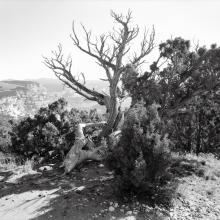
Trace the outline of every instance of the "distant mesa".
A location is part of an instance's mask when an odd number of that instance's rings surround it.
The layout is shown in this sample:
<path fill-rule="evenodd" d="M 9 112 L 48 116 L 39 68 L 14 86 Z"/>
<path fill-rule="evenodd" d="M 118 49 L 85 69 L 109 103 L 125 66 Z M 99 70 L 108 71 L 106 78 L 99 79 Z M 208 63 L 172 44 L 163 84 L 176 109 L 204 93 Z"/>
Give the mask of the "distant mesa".
<path fill-rule="evenodd" d="M 46 107 L 50 103 L 54 102 L 55 101 L 59 98 L 57 94 L 56 93 L 48 92 L 47 89 L 40 84 L 36 82 L 32 81 L 10 80 L 3 80 L 5 81 L 0 81 L 0 113 L 5 115 L 9 115 L 17 118 L 21 116 L 32 116 L 42 107 Z"/>
<path fill-rule="evenodd" d="M 36 86 L 40 86 L 40 84 L 36 82 L 31 81 L 27 81 L 11 80 L 3 80 L 5 81 L 0 81 L 0 89 L 1 87 L 0 94 L 0 99 L 12 96 L 16 96 L 17 92 L 21 92 L 20 91 L 24 92 L 28 91 L 28 87 L 35 85 Z"/>
<path fill-rule="evenodd" d="M 63 84 L 60 80 L 52 78 L 39 78 L 41 79 L 17 80 L 4 80 L 0 81 L 0 113 L 9 114 L 14 117 L 32 115 L 36 113 L 41 107 L 45 107 L 49 104 L 57 100 L 61 97 L 66 99 L 68 103 L 70 108 L 78 108 L 84 110 L 88 110 L 96 108 L 99 113 L 105 113 L 106 111 L 105 107 L 99 105 L 95 102 L 87 100 L 83 97 L 79 95 L 72 90 L 65 86 Z M 87 80 L 86 84 L 89 88 L 94 89 L 99 92 L 105 91 L 107 94 L 109 90 L 108 82 L 97 80 Z M 123 103 L 123 107 L 130 107 L 130 99 L 128 99 Z"/>

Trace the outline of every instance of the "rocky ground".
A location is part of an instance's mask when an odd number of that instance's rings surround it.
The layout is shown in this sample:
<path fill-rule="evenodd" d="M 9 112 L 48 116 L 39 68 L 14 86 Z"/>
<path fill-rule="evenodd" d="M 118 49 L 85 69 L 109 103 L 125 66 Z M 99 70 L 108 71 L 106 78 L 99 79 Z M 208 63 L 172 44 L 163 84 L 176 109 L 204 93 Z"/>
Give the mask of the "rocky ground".
<path fill-rule="evenodd" d="M 183 183 L 181 187 L 183 187 L 185 196 L 183 197 L 179 197 L 176 201 L 175 208 L 171 210 L 170 214 L 176 219 L 185 220 L 185 219 L 192 220 L 198 219 L 211 220 L 216 220 L 220 219 L 220 188 L 219 184 L 215 186 L 214 192 L 211 192 L 215 194 L 216 195 L 207 195 L 207 193 L 205 189 L 206 188 L 206 184 L 213 184 L 209 182 L 209 183 L 204 184 L 200 185 L 201 183 L 197 185 L 196 185 L 194 181 L 191 181 L 191 177 L 187 178 L 185 178 L 185 183 Z M 201 191 L 197 192 L 197 187 L 199 186 L 200 187 L 204 187 L 204 193 L 201 194 Z M 194 177 L 195 179 L 198 177 Z"/>
<path fill-rule="evenodd" d="M 33 171 L 21 172 L 20 169 L 7 171 L 2 170 L 0 173 L 0 185 L 1 189 L 0 194 L 0 212 L 1 220 L 12 220 L 16 219 L 23 220 L 37 220 L 51 219 L 55 220 L 64 219 L 82 219 L 86 220 L 93 219 L 125 219 L 129 220 L 142 219 L 161 219 L 162 214 L 158 209 L 155 216 L 155 212 L 147 203 L 143 204 L 136 202 L 132 204 L 130 203 L 124 203 L 117 201 L 112 194 L 111 184 L 114 180 L 112 173 L 105 168 L 102 164 L 93 162 L 88 162 L 80 171 L 76 171 L 64 177 L 61 176 L 63 170 L 59 168 L 59 164 L 50 163 L 40 167 Z"/>
<path fill-rule="evenodd" d="M 211 220 L 220 219 L 220 186 L 217 181 L 212 179 L 201 181 L 201 178 L 197 176 L 189 176 L 181 178 L 181 183 L 179 187 L 179 195 L 175 202 L 175 207 L 168 211 L 159 208 L 155 210 L 151 208 L 149 202 L 145 201 L 135 201 L 131 202 L 119 201 L 113 195 L 111 186 L 114 181 L 114 177 L 110 171 L 105 168 L 102 164 L 90 161 L 79 171 L 76 170 L 69 175 L 61 177 L 63 171 L 59 166 L 60 164 L 50 161 L 49 163 L 38 166 L 32 170 L 16 169 L 6 170 L 2 169 L 0 173 L 0 220 L 12 220 L 16 219 L 23 220 L 42 220 L 49 219 L 58 220 L 62 219 L 89 220 L 95 219 L 118 220 L 141 220 L 145 219 L 149 220 L 188 219 L 198 219 Z"/>

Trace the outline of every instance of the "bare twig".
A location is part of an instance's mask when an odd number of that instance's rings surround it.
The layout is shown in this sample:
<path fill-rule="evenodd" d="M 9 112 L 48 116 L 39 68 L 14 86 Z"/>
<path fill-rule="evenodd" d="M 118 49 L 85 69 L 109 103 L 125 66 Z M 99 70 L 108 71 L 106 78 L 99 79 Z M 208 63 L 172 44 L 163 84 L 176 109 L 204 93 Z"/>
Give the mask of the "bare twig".
<path fill-rule="evenodd" d="M 155 30 L 153 25 L 152 31 L 150 35 L 149 40 L 147 40 L 148 31 L 145 30 L 143 39 L 141 43 L 141 52 L 139 56 L 136 55 L 138 54 L 134 54 L 133 60 L 132 63 L 137 65 L 141 65 L 143 62 L 140 63 L 140 60 L 150 53 L 154 48 L 155 46 L 154 42 L 155 34 Z"/>
<path fill-rule="evenodd" d="M 97 101 L 101 103 L 104 98 L 103 94 L 96 92 L 98 91 L 91 90 L 86 87 L 85 86 L 85 77 L 83 73 L 80 73 L 80 77 L 81 75 L 83 79 L 83 84 L 79 82 L 79 74 L 77 78 L 71 74 L 70 69 L 71 69 L 72 61 L 71 57 L 69 56 L 65 63 L 63 60 L 62 49 L 61 45 L 59 45 L 58 48 L 58 52 L 54 51 L 53 50 L 54 58 L 49 59 L 43 56 L 44 60 L 44 64 L 54 72 L 57 77 L 69 87 L 71 88 L 79 94 L 90 100 Z"/>
<path fill-rule="evenodd" d="M 84 49 L 84 48 L 80 46 L 79 40 L 78 40 L 74 25 L 74 20 L 72 25 L 73 37 L 71 34 L 71 37 L 73 41 L 75 46 L 85 53 L 95 58 L 100 62 L 104 64 L 113 69 L 115 69 L 115 65 L 107 60 L 103 58 L 103 54 L 102 52 L 106 39 L 105 37 L 101 37 L 102 44 L 100 49 L 99 50 L 96 42 L 96 44 L 92 43 L 90 39 L 91 35 L 91 31 L 88 32 L 82 24 L 82 26 L 86 35 L 87 49 Z M 93 53 L 92 50 L 98 52 L 98 54 Z M 90 47 L 93 46 L 93 48 Z M 102 56 L 99 55 L 101 54 Z"/>

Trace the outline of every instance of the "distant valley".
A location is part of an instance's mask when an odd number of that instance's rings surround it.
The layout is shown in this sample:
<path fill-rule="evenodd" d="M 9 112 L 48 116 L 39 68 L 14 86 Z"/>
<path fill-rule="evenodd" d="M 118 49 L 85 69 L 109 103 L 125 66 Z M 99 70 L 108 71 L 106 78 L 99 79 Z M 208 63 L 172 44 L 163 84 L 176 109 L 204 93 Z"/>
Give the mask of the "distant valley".
<path fill-rule="evenodd" d="M 65 98 L 68 102 L 70 108 L 77 108 L 87 110 L 96 108 L 100 113 L 104 113 L 107 109 L 103 106 L 100 106 L 98 103 L 87 100 L 83 97 L 79 95 L 72 90 L 63 85 L 63 83 L 57 79 L 41 78 L 43 79 L 35 79 L 19 81 L 20 80 L 8 80 L 0 81 L 0 112 L 4 114 L 8 114 L 15 117 L 22 116 L 33 115 L 40 107 L 44 107 L 61 97 Z M 104 81 L 94 80 L 87 80 L 85 85 L 89 88 L 97 90 L 95 91 L 103 92 L 107 94 L 109 90 L 108 83 Z M 126 99 L 122 106 L 123 107 L 130 107 L 130 99 Z"/>
<path fill-rule="evenodd" d="M 6 80 L 8 81 L 0 81 L 0 113 L 7 115 L 9 115 L 17 118 L 21 116 L 31 116 L 35 114 L 41 107 L 45 107 L 50 103 L 56 101 L 59 97 L 60 96 L 56 93 L 50 92 L 42 85 L 36 82 L 30 81 L 29 81 L 28 81 Z"/>

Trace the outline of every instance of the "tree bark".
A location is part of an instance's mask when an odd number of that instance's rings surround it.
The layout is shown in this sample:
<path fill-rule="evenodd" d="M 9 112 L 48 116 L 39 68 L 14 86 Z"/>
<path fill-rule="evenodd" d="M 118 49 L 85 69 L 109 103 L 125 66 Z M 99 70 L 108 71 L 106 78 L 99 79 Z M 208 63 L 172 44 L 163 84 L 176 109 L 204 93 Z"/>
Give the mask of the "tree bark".
<path fill-rule="evenodd" d="M 112 131 L 116 118 L 118 114 L 119 104 L 118 98 L 115 98 L 111 97 L 110 102 L 110 108 L 108 109 L 109 111 L 109 115 L 107 123 L 107 126 L 103 129 L 98 138 L 98 144 L 99 146 L 102 137 L 107 137 L 111 132 L 112 134 Z"/>
<path fill-rule="evenodd" d="M 119 109 L 120 105 L 119 100 L 122 101 L 124 96 L 119 90 L 119 82 L 123 73 L 126 74 L 130 66 L 136 68 L 144 62 L 143 58 L 151 52 L 155 46 L 154 41 L 155 33 L 154 26 L 148 41 L 147 33 L 149 32 L 145 30 L 143 39 L 140 46 L 140 53 L 134 53 L 133 56 L 128 54 L 132 40 L 137 37 L 139 30 L 138 26 L 132 28 L 129 24 L 132 18 L 130 9 L 126 17 L 121 14 L 117 14 L 111 11 L 111 17 L 122 27 L 117 30 L 113 29 L 109 34 L 99 36 L 96 43 L 92 42 L 91 37 L 91 31 L 87 31 L 83 24 L 82 27 L 85 33 L 86 47 L 83 47 L 76 33 L 74 21 L 72 26 L 73 34 L 71 36 L 73 43 L 79 50 L 96 59 L 96 63 L 105 70 L 106 79 L 100 79 L 109 82 L 109 95 L 101 93 L 92 89 L 87 88 L 85 78 L 83 73 L 77 74 L 76 76 L 72 75 L 71 69 L 73 61 L 70 55 L 65 59 L 63 58 L 62 47 L 60 44 L 58 47 L 58 52 L 53 51 L 53 57 L 49 59 L 44 56 L 44 64 L 53 71 L 58 78 L 60 80 L 66 85 L 80 95 L 87 99 L 87 100 L 94 101 L 101 105 L 105 105 L 109 113 L 109 117 L 107 123 L 100 135 L 97 142 L 101 143 L 101 138 L 106 137 L 115 129 L 116 121 L 120 114 Z M 129 63 L 123 63 L 127 56 Z M 82 76 L 83 82 L 78 79 Z"/>
<path fill-rule="evenodd" d="M 198 155 L 201 151 L 201 110 L 198 115 L 198 127 L 197 131 L 196 144 L 196 154 Z"/>
<path fill-rule="evenodd" d="M 86 144 L 89 140 L 85 137 L 83 132 L 83 128 L 87 127 L 98 126 L 102 127 L 106 125 L 106 122 L 102 121 L 104 122 L 92 123 L 86 123 L 88 124 L 82 123 L 78 124 L 77 129 L 76 133 L 75 131 L 76 139 L 73 146 L 67 154 L 65 159 L 61 167 L 64 167 L 64 175 L 72 170 L 78 165 L 84 161 L 87 160 L 92 160 L 101 161 L 102 159 L 102 157 L 99 153 L 98 155 L 99 150 L 103 149 L 103 146 L 98 147 L 92 150 L 88 150 L 88 151 L 82 149 Z"/>

